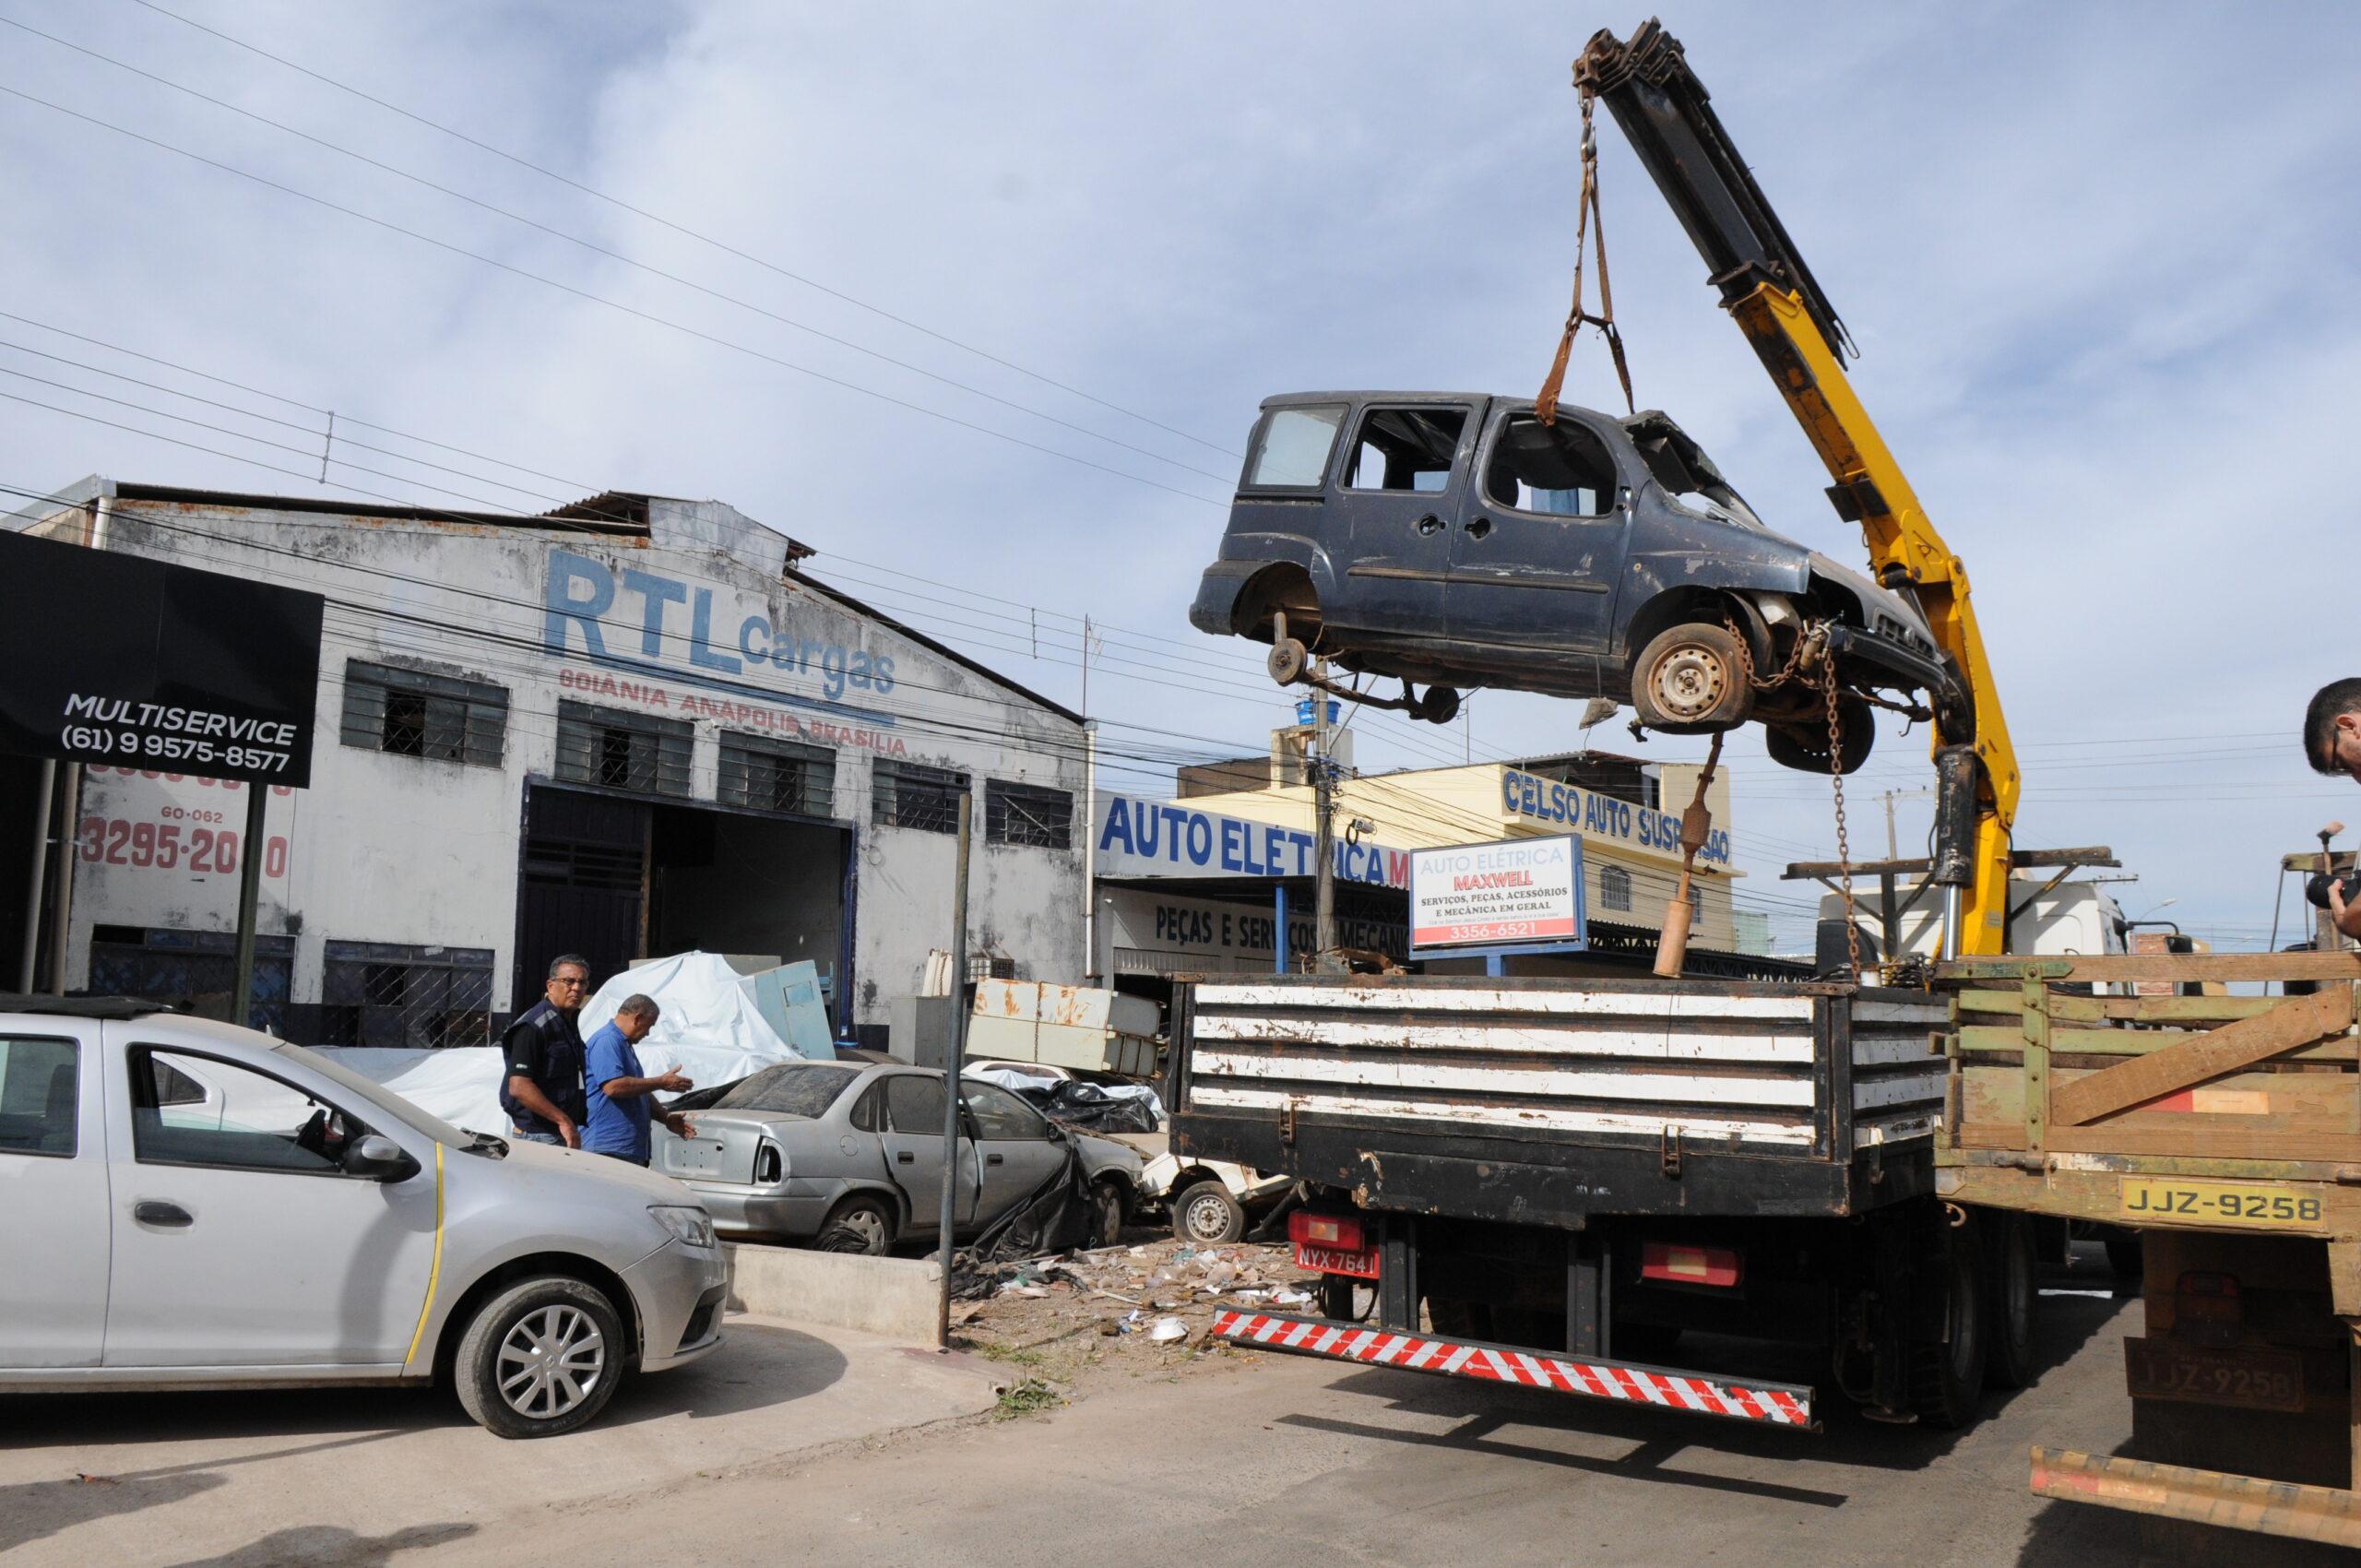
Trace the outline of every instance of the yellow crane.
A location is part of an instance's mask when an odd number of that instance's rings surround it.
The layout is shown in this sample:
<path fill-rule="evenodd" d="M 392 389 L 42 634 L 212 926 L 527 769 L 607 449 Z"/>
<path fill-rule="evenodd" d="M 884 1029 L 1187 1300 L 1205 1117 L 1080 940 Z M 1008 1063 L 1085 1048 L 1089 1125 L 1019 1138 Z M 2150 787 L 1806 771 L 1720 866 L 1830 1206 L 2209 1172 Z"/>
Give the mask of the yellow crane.
<path fill-rule="evenodd" d="M 1850 347 L 1845 329 L 1733 146 L 1678 42 L 1652 18 L 1624 42 L 1601 30 L 1574 65 L 1574 83 L 1584 98 L 1585 137 L 1591 101 L 1603 101 L 1708 265 L 1710 278 L 1834 481 L 1828 493 L 1841 517 L 1861 525 L 1875 576 L 1891 589 L 1914 595 L 1968 698 L 1965 704 L 1937 704 L 1930 748 L 1937 773 L 1936 843 L 1930 876 L 1944 890 L 1944 957 L 2004 952 L 2013 820 L 2022 785 L 2006 720 L 1975 617 L 1965 566 L 1938 532 L 1849 382 L 1843 364 Z"/>

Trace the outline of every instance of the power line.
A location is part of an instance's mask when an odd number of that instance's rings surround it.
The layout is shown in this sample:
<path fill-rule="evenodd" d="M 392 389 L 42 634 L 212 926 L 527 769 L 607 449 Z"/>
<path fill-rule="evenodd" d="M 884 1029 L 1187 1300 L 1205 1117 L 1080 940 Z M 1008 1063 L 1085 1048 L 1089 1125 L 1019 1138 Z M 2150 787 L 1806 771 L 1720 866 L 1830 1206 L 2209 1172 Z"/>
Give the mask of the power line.
<path fill-rule="evenodd" d="M 969 344 L 650 211 L 239 38 L 148 0 L 133 0 L 145 8 L 554 182 L 852 306 L 1045 385 L 1227 456 L 1240 457 L 1242 454 Z"/>

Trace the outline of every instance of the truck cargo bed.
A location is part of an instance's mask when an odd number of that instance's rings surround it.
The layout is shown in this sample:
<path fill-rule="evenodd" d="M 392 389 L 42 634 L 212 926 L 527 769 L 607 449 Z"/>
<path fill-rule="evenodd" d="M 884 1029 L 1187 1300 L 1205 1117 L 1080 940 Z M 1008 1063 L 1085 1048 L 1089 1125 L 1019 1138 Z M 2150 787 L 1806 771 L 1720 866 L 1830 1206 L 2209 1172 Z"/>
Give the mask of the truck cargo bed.
<path fill-rule="evenodd" d="M 1367 1207 L 1574 1227 L 1592 1214 L 1844 1215 L 1931 1191 L 1933 1136 L 1943 1112 L 1951 1008 L 1942 997 L 1834 983 L 1418 977 L 1277 977 L 1198 980 L 1180 988 L 1166 1090 L 1179 1147 L 1349 1191 Z"/>

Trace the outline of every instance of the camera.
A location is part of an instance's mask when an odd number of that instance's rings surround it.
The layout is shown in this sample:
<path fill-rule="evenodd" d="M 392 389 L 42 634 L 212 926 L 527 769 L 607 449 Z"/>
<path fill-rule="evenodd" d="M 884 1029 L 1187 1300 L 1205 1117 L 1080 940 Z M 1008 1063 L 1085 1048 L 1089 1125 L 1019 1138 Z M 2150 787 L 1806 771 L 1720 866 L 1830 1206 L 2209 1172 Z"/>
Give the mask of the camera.
<path fill-rule="evenodd" d="M 2314 873 L 2308 877 L 2305 885 L 2305 895 L 2310 905 L 2324 909 L 2330 907 L 2329 889 L 2332 881 L 2336 885 L 2340 896 L 2348 907 L 2361 903 L 2361 868 L 2350 868 L 2333 873 Z"/>

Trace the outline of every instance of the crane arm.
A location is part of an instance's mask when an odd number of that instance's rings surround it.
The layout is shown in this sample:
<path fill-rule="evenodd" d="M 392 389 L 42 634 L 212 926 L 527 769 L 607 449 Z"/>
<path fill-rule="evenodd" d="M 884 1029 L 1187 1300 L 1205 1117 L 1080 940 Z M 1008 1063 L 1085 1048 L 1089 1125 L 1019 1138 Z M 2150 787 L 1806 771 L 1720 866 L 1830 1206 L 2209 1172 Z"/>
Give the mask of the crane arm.
<path fill-rule="evenodd" d="M 2005 951 L 2011 841 L 2021 782 L 2002 707 L 1974 612 L 1965 567 L 1936 530 L 1842 368 L 1849 342 L 1842 323 L 1734 148 L 1677 40 L 1650 19 L 1624 42 L 1603 30 L 1592 38 L 1573 70 L 1577 88 L 1606 101 L 1635 152 L 1705 260 L 1713 282 L 1834 480 L 1828 492 L 1841 517 L 1861 525 L 1875 576 L 1889 588 L 1914 595 L 1967 695 L 1965 706 L 1938 704 L 1932 745 L 1939 782 L 1933 879 L 1945 887 L 1947 956 Z"/>

